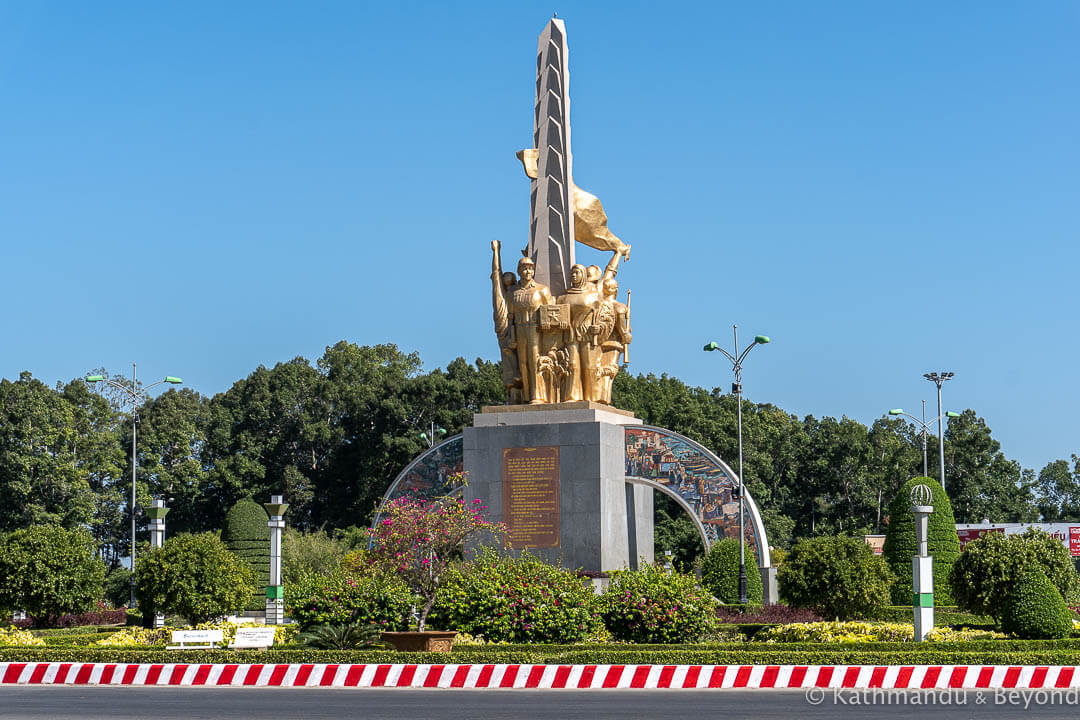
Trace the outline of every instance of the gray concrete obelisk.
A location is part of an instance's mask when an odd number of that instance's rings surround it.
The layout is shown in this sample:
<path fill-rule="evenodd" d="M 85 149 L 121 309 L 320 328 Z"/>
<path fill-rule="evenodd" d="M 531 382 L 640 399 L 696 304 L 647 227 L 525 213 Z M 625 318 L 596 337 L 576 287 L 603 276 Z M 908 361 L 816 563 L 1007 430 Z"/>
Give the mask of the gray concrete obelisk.
<path fill-rule="evenodd" d="M 569 271 L 574 262 L 574 220 L 569 112 L 568 73 L 568 55 L 565 26 L 562 20 L 553 18 L 539 36 L 538 44 L 535 111 L 534 116 L 534 146 L 538 151 L 538 176 L 531 184 L 531 220 L 528 253 L 536 265 L 536 281 L 548 286 L 555 297 L 562 295 L 569 286 Z"/>

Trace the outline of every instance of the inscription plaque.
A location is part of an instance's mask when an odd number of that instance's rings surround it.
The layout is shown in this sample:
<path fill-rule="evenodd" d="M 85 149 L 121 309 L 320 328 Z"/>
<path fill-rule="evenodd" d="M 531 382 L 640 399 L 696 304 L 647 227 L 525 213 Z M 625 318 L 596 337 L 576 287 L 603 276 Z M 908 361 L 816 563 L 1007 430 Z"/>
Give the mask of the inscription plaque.
<path fill-rule="evenodd" d="M 503 522 L 508 526 L 510 542 L 514 548 L 551 548 L 559 546 L 560 530 L 560 501 L 559 446 L 525 448 L 504 448 L 503 453 L 502 478 L 502 492 Z"/>

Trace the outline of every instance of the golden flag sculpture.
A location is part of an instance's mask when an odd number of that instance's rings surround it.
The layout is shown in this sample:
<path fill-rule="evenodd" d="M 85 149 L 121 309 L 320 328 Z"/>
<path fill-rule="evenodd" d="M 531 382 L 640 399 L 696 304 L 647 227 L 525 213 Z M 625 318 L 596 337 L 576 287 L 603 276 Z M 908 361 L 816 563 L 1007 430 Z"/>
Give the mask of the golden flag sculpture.
<path fill-rule="evenodd" d="M 631 248 L 611 232 L 607 225 L 608 219 L 600 201 L 597 197 L 573 185 L 574 223 L 575 240 L 598 250 L 618 252 L 624 259 L 628 259 Z M 522 165 L 527 176 L 532 179 L 538 179 L 538 161 L 539 151 L 534 148 L 518 151 L 516 154 Z"/>

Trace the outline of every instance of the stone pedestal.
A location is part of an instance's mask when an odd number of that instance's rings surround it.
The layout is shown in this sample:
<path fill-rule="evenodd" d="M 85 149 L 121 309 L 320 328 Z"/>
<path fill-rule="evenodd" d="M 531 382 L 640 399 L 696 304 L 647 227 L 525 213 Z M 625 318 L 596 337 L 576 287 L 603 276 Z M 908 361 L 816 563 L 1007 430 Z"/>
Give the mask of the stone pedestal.
<path fill-rule="evenodd" d="M 574 403 L 486 407 L 474 417 L 474 426 L 464 429 L 464 468 L 468 473 L 467 502 L 479 498 L 488 508 L 490 518 L 510 524 L 515 553 L 525 549 L 546 561 L 591 571 L 607 571 L 637 566 L 639 559 L 653 562 L 653 490 L 625 482 L 625 425 L 642 423 L 630 413 L 595 403 Z"/>

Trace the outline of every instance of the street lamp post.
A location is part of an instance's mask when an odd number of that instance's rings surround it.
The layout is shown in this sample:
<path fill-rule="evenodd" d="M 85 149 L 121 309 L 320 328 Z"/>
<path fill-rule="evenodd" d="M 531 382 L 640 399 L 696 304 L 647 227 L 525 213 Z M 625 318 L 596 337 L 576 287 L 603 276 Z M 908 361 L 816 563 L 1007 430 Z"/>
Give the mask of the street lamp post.
<path fill-rule="evenodd" d="M 895 416 L 903 416 L 910 419 L 920 427 L 920 432 L 923 455 L 923 476 L 928 478 L 927 437 L 929 433 L 929 425 L 935 421 L 939 421 L 939 427 L 942 419 L 941 415 L 927 423 L 925 419 L 925 401 L 923 401 L 923 420 L 905 412 L 900 408 L 890 409 L 887 414 Z M 944 414 L 945 417 L 950 418 L 960 417 L 959 413 L 949 411 Z M 942 470 L 941 483 L 944 491 L 944 484 L 943 463 Z"/>
<path fill-rule="evenodd" d="M 432 420 L 430 434 L 423 432 L 418 436 L 429 443 L 429 449 L 434 446 L 437 437 L 441 438 L 447 434 L 447 430 L 439 426 L 436 426 Z"/>
<path fill-rule="evenodd" d="M 137 462 L 136 449 L 137 405 L 139 400 L 144 397 L 149 389 L 163 383 L 182 384 L 182 379 L 178 377 L 168 376 L 159 381 L 140 389 L 137 383 L 136 363 L 133 363 L 132 383 L 130 387 L 100 375 L 86 376 L 85 381 L 91 384 L 103 382 L 122 392 L 131 405 L 132 429 L 132 479 L 130 504 L 131 530 L 130 567 L 131 571 L 130 586 L 130 608 L 136 607 L 134 591 L 135 581 L 135 568 L 136 502 L 136 480 Z"/>
<path fill-rule="evenodd" d="M 943 431 L 942 394 L 942 385 L 954 376 L 953 372 L 944 371 L 940 373 L 934 372 L 928 373 L 924 373 L 924 378 L 934 383 L 937 388 L 938 414 L 937 419 L 938 425 L 939 445 L 940 475 L 943 491 L 945 488 L 945 473 L 944 454 Z"/>
<path fill-rule="evenodd" d="M 742 362 L 748 354 L 756 345 L 770 343 L 770 337 L 762 335 L 755 336 L 755 340 L 740 354 L 738 344 L 737 325 L 733 325 L 734 343 L 734 354 L 728 352 L 722 348 L 714 341 L 705 345 L 703 349 L 707 351 L 719 351 L 727 357 L 733 366 L 735 381 L 732 385 L 732 392 L 736 394 L 737 402 L 738 463 L 739 487 L 739 572 L 738 587 L 740 603 L 745 605 L 747 601 L 747 579 L 745 565 L 744 536 L 745 494 L 743 476 L 743 459 L 741 405 L 742 386 L 741 381 Z"/>

